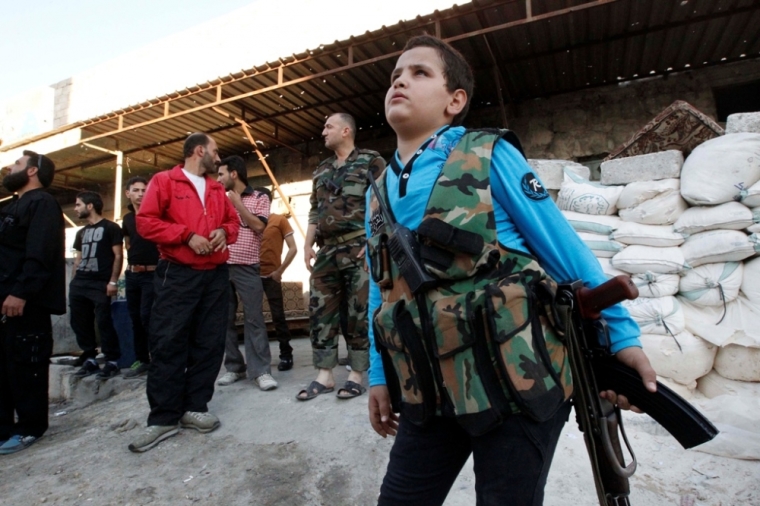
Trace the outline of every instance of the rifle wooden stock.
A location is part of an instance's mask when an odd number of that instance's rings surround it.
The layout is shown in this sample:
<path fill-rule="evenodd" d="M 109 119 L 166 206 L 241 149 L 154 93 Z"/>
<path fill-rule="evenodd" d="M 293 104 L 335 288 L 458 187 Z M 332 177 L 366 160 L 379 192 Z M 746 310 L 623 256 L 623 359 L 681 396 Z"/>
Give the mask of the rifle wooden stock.
<path fill-rule="evenodd" d="M 628 479 L 635 471 L 636 459 L 625 435 L 620 409 L 599 396 L 600 391 L 611 390 L 627 397 L 631 403 L 651 416 L 675 437 L 684 448 L 691 448 L 710 440 L 719 432 L 708 420 L 685 400 L 658 382 L 656 394 L 647 391 L 638 373 L 618 361 L 609 351 L 609 337 L 606 324 L 601 318 L 601 311 L 623 300 L 636 298 L 639 292 L 628 276 L 618 276 L 593 289 L 587 289 L 579 280 L 559 286 L 557 304 L 570 310 L 567 320 L 566 338 L 574 384 L 574 402 L 579 428 L 583 433 L 590 459 L 599 501 L 602 506 L 622 506 L 630 504 Z M 621 435 L 633 460 L 629 465 L 625 465 L 619 435 Z"/>

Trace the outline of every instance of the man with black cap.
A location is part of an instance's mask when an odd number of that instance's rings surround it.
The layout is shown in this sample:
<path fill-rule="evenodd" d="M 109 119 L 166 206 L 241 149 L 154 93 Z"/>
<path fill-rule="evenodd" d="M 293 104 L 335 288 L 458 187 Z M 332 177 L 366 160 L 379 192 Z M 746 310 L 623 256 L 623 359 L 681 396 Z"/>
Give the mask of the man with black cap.
<path fill-rule="evenodd" d="M 14 163 L 2 182 L 6 190 L 15 194 L 10 203 L 0 210 L 0 298 L 2 304 L 0 330 L 0 455 L 10 454 L 26 449 L 44 434 L 48 427 L 48 388 L 49 362 L 53 347 L 51 314 L 64 314 L 66 310 L 65 286 L 64 231 L 65 226 L 60 205 L 52 196 L 44 191 L 53 181 L 55 166 L 49 158 L 31 151 L 23 151 L 23 156 Z"/>

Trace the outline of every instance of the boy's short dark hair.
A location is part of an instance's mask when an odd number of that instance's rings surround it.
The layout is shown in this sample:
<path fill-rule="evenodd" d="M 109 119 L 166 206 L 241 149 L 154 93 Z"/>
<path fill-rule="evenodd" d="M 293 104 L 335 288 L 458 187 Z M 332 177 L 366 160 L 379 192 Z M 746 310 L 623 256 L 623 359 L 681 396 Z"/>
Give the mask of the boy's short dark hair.
<path fill-rule="evenodd" d="M 125 185 L 126 190 L 130 190 L 131 186 L 137 183 L 141 183 L 146 185 L 146 187 L 148 183 L 147 179 L 141 176 L 134 176 L 127 180 L 126 187 Z"/>
<path fill-rule="evenodd" d="M 242 157 L 236 155 L 232 155 L 221 160 L 218 166 L 227 166 L 228 172 L 236 172 L 240 180 L 247 184 L 247 169 L 245 161 Z"/>
<path fill-rule="evenodd" d="M 447 89 L 450 93 L 460 89 L 464 90 L 467 95 L 467 101 L 462 111 L 454 117 L 451 124 L 455 126 L 461 125 L 468 112 L 473 95 L 474 81 L 472 69 L 462 54 L 447 43 L 438 38 L 428 35 L 420 35 L 409 39 L 404 48 L 404 52 L 417 47 L 426 47 L 433 48 L 437 52 L 443 63 L 443 73 L 446 81 Z"/>
<path fill-rule="evenodd" d="M 204 133 L 200 132 L 196 132 L 187 137 L 183 147 L 183 157 L 186 159 L 192 157 L 194 150 L 197 146 L 207 146 L 210 140 L 210 137 Z"/>
<path fill-rule="evenodd" d="M 47 156 L 39 154 L 30 150 L 24 150 L 23 155 L 28 157 L 27 168 L 32 167 L 37 167 L 38 171 L 37 175 L 39 180 L 43 187 L 48 188 L 54 179 L 55 165 Z"/>
<path fill-rule="evenodd" d="M 103 206 L 103 202 L 101 197 L 98 193 L 91 191 L 83 191 L 77 194 L 76 198 L 82 201 L 86 205 L 92 204 L 94 209 L 98 215 L 102 215 Z"/>

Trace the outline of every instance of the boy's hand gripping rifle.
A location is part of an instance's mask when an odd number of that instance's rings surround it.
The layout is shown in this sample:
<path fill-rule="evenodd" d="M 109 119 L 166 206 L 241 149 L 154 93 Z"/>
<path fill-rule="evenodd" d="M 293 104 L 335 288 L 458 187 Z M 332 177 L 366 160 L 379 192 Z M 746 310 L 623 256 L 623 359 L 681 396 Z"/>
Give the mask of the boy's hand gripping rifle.
<path fill-rule="evenodd" d="M 637 462 L 623 428 L 620 408 L 600 397 L 600 391 L 611 390 L 626 397 L 630 403 L 648 414 L 673 435 L 684 448 L 691 448 L 714 438 L 718 431 L 701 413 L 670 389 L 658 382 L 656 394 L 647 391 L 638 372 L 618 361 L 611 353 L 607 326 L 600 313 L 604 309 L 624 300 L 637 298 L 638 290 L 628 276 L 620 275 L 593 289 L 585 288 L 581 281 L 560 285 L 557 294 L 557 306 L 566 322 L 565 335 L 574 383 L 574 405 L 580 430 L 584 433 L 584 438 L 590 458 L 600 506 L 621 506 L 630 504 L 628 497 L 630 489 L 628 479 L 636 470 Z M 620 441 L 620 434 L 633 460 L 626 466 Z"/>

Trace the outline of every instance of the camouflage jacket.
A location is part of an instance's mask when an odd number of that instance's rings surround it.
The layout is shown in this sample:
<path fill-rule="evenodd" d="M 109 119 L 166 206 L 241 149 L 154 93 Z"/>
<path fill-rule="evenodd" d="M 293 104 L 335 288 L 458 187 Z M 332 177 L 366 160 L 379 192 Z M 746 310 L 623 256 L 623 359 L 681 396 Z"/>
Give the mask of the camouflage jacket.
<path fill-rule="evenodd" d="M 548 420 L 572 394 L 572 382 L 565 348 L 554 329 L 551 306 L 556 286 L 532 256 L 502 247 L 498 242 L 490 186 L 490 162 L 494 144 L 500 138 L 519 144 L 513 134 L 505 131 L 468 131 L 451 152 L 433 188 L 421 223 L 416 232 L 420 242 L 420 256 L 424 269 L 438 279 L 436 288 L 421 294 L 413 295 L 389 252 L 390 227 L 379 208 L 378 197 L 387 201 L 382 177 L 378 182 L 378 194 L 371 192 L 369 200 L 371 232 L 368 242 L 372 277 L 381 289 L 382 303 L 372 318 L 376 346 L 381 355 L 387 383 L 395 409 L 402 411 L 410 421 L 423 425 L 434 414 L 454 415 L 466 431 L 474 435 L 485 433 L 510 414 L 520 412 L 536 420 Z"/>
<path fill-rule="evenodd" d="M 364 229 L 365 209 L 365 195 L 369 185 L 367 174 L 371 170 L 374 177 L 378 177 L 384 170 L 386 164 L 378 152 L 355 148 L 347 158 L 343 165 L 337 166 L 336 155 L 328 158 L 320 163 L 313 174 L 313 186 L 310 201 L 311 206 L 308 218 L 309 224 L 316 224 L 318 235 L 324 238 L 331 238 Z"/>

